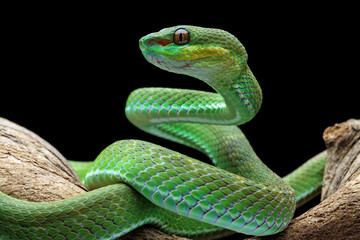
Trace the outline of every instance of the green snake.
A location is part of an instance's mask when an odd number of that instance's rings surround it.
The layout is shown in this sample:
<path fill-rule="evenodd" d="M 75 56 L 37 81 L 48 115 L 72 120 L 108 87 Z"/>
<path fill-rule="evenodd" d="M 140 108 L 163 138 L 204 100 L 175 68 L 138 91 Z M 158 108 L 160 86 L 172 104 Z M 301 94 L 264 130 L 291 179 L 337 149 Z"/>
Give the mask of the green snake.
<path fill-rule="evenodd" d="M 137 127 L 149 133 L 192 147 L 206 154 L 216 166 L 210 165 L 157 145 L 137 140 L 123 140 L 110 145 L 91 163 L 72 163 L 90 192 L 64 200 L 44 203 L 33 203 L 16 199 L 0 192 L 0 239 L 116 239 L 145 224 L 150 224 L 167 233 L 192 238 L 216 238 L 236 232 L 252 235 L 269 235 L 278 233 L 287 227 L 293 216 L 295 208 L 320 191 L 326 156 L 325 152 L 313 158 L 284 178 L 279 177 L 261 162 L 238 126 L 251 120 L 259 111 L 262 101 L 262 91 L 247 63 L 248 56 L 245 49 L 236 37 L 223 30 L 190 26 L 176 26 L 142 37 L 139 42 L 142 53 L 149 62 L 164 70 L 194 77 L 210 85 L 217 93 L 180 89 L 146 88 L 136 90 L 130 94 L 126 106 L 126 116 Z"/>

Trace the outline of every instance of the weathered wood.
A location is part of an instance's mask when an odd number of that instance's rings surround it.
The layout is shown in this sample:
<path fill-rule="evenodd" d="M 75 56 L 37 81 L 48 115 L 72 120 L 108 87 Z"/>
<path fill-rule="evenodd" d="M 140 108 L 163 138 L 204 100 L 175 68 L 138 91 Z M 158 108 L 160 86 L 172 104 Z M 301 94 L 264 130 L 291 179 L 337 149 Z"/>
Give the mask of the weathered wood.
<path fill-rule="evenodd" d="M 327 129 L 324 134 L 324 138 L 328 151 L 329 157 L 324 176 L 323 202 L 302 215 L 294 219 L 288 228 L 280 234 L 261 239 L 360 239 L 360 120 L 350 120 L 346 122 Z M 86 192 L 77 176 L 65 159 L 55 148 L 35 134 L 24 128 L 5 119 L 0 119 L 0 190 L 11 196 L 32 201 L 52 201 L 69 197 Z M 184 240 L 184 238 L 166 235 L 157 230 L 149 228 L 141 228 L 121 238 L 122 240 L 143 239 L 155 239 Z"/>
<path fill-rule="evenodd" d="M 176 236 L 170 236 L 156 229 L 143 227 L 144 228 L 141 228 L 137 229 L 123 237 L 119 238 L 119 240 L 189 240 L 189 239 Z"/>
<path fill-rule="evenodd" d="M 57 150 L 44 140 L 32 132 L 14 123 L 0 117 L 0 191 L 16 198 L 23 199 L 35 202 L 52 201 L 71 197 L 85 192 L 85 189 L 74 171 L 68 164 L 65 159 Z"/>
<path fill-rule="evenodd" d="M 335 126 L 327 128 L 324 133 L 324 140 L 329 153 L 327 163 L 324 174 L 324 182 L 322 188 L 322 200 L 328 197 L 343 186 L 349 181 L 355 178 L 359 175 L 360 159 L 359 155 L 360 147 L 360 121 L 350 120 L 342 124 L 336 124 Z"/>

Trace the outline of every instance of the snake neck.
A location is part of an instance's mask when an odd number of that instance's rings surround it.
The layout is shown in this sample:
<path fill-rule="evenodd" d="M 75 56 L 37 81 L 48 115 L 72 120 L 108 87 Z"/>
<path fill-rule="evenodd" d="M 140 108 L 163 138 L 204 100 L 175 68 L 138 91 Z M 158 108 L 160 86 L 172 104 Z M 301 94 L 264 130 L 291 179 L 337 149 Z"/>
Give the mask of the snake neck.
<path fill-rule="evenodd" d="M 211 74 L 207 78 L 201 79 L 208 84 L 221 95 L 227 108 L 223 113 L 229 122 L 224 124 L 229 125 L 241 125 L 251 120 L 258 112 L 262 103 L 262 91 L 258 82 L 254 75 L 246 63 L 241 65 L 243 66 L 235 67 L 240 69 L 231 69 L 225 68 Z M 233 72 L 236 70 L 236 73 Z"/>
<path fill-rule="evenodd" d="M 210 69 L 212 71 L 202 70 L 202 72 L 196 71 L 197 78 L 203 81 L 212 87 L 218 94 L 192 90 L 175 89 L 153 88 L 148 88 L 138 89 L 131 93 L 127 101 L 126 108 L 126 116 L 135 125 L 142 129 L 152 128 L 154 124 L 187 122 L 188 123 L 200 123 L 220 125 L 240 125 L 249 121 L 256 115 L 260 108 L 262 101 L 262 91 L 255 77 L 246 63 L 235 73 L 225 69 Z"/>

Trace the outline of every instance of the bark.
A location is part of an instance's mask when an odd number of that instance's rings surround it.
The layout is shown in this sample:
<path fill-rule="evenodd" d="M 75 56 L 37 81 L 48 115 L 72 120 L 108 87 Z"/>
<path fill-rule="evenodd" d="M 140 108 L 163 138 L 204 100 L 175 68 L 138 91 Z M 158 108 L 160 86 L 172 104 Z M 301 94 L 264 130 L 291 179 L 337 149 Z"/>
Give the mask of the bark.
<path fill-rule="evenodd" d="M 327 129 L 324 134 L 324 138 L 329 155 L 324 177 L 323 200 L 320 204 L 293 220 L 289 227 L 281 233 L 267 238 L 252 238 L 256 239 L 360 239 L 360 120 L 350 120 L 346 122 Z M 14 197 L 31 201 L 52 201 L 70 197 L 86 192 L 76 174 L 66 160 L 55 148 L 35 134 L 28 130 L 7 120 L 0 118 L 0 191 Z M 183 238 L 167 235 L 155 229 L 143 227 L 121 238 L 126 240 L 139 239 L 157 239 L 178 240 Z"/>
<path fill-rule="evenodd" d="M 336 125 L 325 130 L 324 135 L 324 140 L 327 147 L 328 155 L 328 159 L 324 175 L 324 187 L 322 191 L 322 202 L 313 208 L 293 220 L 286 230 L 274 236 L 259 238 L 251 238 L 254 239 L 280 239 L 284 240 L 291 239 L 324 239 L 328 240 L 333 239 L 360 239 L 360 120 L 351 120 Z"/>
<path fill-rule="evenodd" d="M 176 236 L 170 236 L 158 230 L 151 228 L 142 227 L 142 228 L 137 229 L 123 237 L 119 238 L 119 240 L 166 240 L 189 240 L 186 238 L 184 238 Z"/>
<path fill-rule="evenodd" d="M 53 201 L 74 196 L 85 192 L 85 189 L 74 171 L 68 164 L 64 157 L 51 145 L 34 133 L 20 126 L 0 117 L 0 190 L 5 193 L 13 197 L 35 202 Z"/>
<path fill-rule="evenodd" d="M 360 147 L 360 121 L 350 120 L 342 124 L 336 124 L 335 126 L 327 128 L 324 133 L 324 140 L 327 147 L 329 156 L 324 174 L 324 182 L 322 188 L 322 200 L 326 199 L 338 189 L 342 188 L 346 183 L 359 177 L 360 159 L 359 155 Z"/>

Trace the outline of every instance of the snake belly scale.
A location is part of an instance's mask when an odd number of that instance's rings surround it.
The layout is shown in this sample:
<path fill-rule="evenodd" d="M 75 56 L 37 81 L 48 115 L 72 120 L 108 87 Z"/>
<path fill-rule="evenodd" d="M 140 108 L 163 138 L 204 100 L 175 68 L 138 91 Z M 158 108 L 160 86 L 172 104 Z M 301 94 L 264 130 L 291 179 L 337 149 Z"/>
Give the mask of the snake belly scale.
<path fill-rule="evenodd" d="M 214 162 L 213 166 L 176 152 L 151 143 L 137 140 L 121 140 L 107 147 L 92 164 L 86 163 L 88 170 L 84 171 L 82 163 L 72 163 L 90 192 L 72 198 L 46 203 L 33 203 L 16 199 L 0 192 L 0 239 L 116 239 L 145 224 L 151 224 L 165 232 L 186 237 L 211 239 L 237 232 L 253 235 L 269 235 L 277 233 L 286 228 L 292 219 L 296 206 L 317 193 L 321 187 L 322 175 L 326 159 L 326 153 L 314 157 L 297 170 L 282 179 L 261 162 L 238 126 L 251 120 L 259 110 L 262 102 L 262 91 L 256 79 L 248 66 L 246 50 L 236 37 L 223 30 L 188 26 L 176 26 L 142 37 L 139 43 L 143 55 L 149 62 L 167 71 L 192 76 L 210 85 L 216 92 L 212 93 L 192 90 L 157 88 L 145 88 L 136 90 L 130 94 L 126 104 L 126 116 L 137 127 L 149 133 L 190 146 L 206 154 Z"/>

